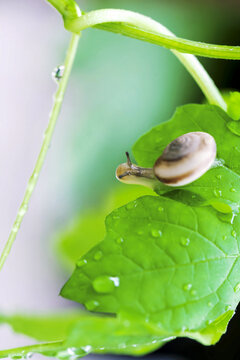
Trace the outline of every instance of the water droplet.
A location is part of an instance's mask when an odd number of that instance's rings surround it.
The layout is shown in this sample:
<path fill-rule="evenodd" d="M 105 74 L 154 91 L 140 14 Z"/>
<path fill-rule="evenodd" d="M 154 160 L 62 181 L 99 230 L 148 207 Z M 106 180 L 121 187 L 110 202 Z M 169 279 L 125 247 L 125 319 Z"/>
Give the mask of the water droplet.
<path fill-rule="evenodd" d="M 185 291 L 189 291 L 192 287 L 192 284 L 191 283 L 187 283 L 189 284 L 185 284 L 183 287 L 184 292 Z"/>
<path fill-rule="evenodd" d="M 227 239 L 227 235 L 225 235 L 222 237 L 224 241 L 225 240 Z"/>
<path fill-rule="evenodd" d="M 20 227 L 20 222 L 15 222 L 12 228 L 13 233 L 14 232 L 18 232 L 18 231 Z"/>
<path fill-rule="evenodd" d="M 92 350 L 92 346 L 90 345 L 85 345 L 87 346 L 82 346 L 82 348 L 81 348 L 84 352 L 85 354 L 89 354 Z"/>
<path fill-rule="evenodd" d="M 190 244 L 190 239 L 188 238 L 182 237 L 180 240 L 181 245 L 186 247 L 187 246 Z"/>
<path fill-rule="evenodd" d="M 162 233 L 161 231 L 156 229 L 152 229 L 151 231 L 151 235 L 156 238 L 159 237 L 161 237 Z"/>
<path fill-rule="evenodd" d="M 57 353 L 57 358 L 61 360 L 76 360 L 81 357 L 85 356 L 87 353 L 82 349 L 71 347 L 73 348 L 69 348 L 66 350 L 61 351 Z"/>
<path fill-rule="evenodd" d="M 190 293 L 193 297 L 194 296 L 197 294 L 197 291 L 193 289 L 193 291 L 192 289 Z"/>
<path fill-rule="evenodd" d="M 228 311 L 232 309 L 232 306 L 231 305 L 227 305 L 225 308 L 225 311 Z"/>
<path fill-rule="evenodd" d="M 236 286 L 234 288 L 234 292 L 238 292 L 240 289 L 240 283 L 236 284 Z"/>
<path fill-rule="evenodd" d="M 214 321 L 212 320 L 207 320 L 206 323 L 208 325 L 209 325 Z"/>
<path fill-rule="evenodd" d="M 101 259 L 103 254 L 102 255 L 102 251 L 98 250 L 100 251 L 97 251 L 94 255 L 94 259 L 97 261 Z"/>
<path fill-rule="evenodd" d="M 226 222 L 232 224 L 233 224 L 235 216 L 236 216 L 236 213 L 232 212 L 227 214 L 220 213 L 219 212 L 218 217 L 221 221 Z"/>
<path fill-rule="evenodd" d="M 20 208 L 19 211 L 19 215 L 22 216 L 25 214 L 28 208 L 28 205 L 27 204 L 23 204 Z"/>
<path fill-rule="evenodd" d="M 217 177 L 216 178 L 220 180 L 222 177 L 223 176 L 219 174 L 215 176 Z"/>
<path fill-rule="evenodd" d="M 126 209 L 129 210 L 134 209 L 132 208 L 136 207 L 136 204 L 133 202 L 130 203 L 126 205 Z"/>
<path fill-rule="evenodd" d="M 236 189 L 232 187 L 230 190 L 230 192 L 236 192 Z"/>
<path fill-rule="evenodd" d="M 13 360 L 24 359 L 24 355 L 20 354 L 15 354 L 17 355 L 11 355 L 10 358 L 11 359 Z"/>
<path fill-rule="evenodd" d="M 232 230 L 231 235 L 234 237 L 238 236 L 237 235 L 236 231 L 234 230 Z"/>
<path fill-rule="evenodd" d="M 225 162 L 223 159 L 215 159 L 214 164 L 213 163 L 212 168 L 220 167 L 224 166 Z"/>
<path fill-rule="evenodd" d="M 122 244 L 124 241 L 125 240 L 121 237 L 118 237 L 116 240 L 117 244 Z"/>
<path fill-rule="evenodd" d="M 81 348 L 77 348 L 73 347 L 69 348 L 65 351 L 66 357 L 68 354 L 68 359 L 71 360 L 76 360 L 86 355 L 91 351 L 92 347 L 88 345 Z"/>
<path fill-rule="evenodd" d="M 94 279 L 92 285 L 95 291 L 99 293 L 111 293 L 115 288 L 119 286 L 119 279 L 118 277 L 100 276 Z"/>
<path fill-rule="evenodd" d="M 208 302 L 208 306 L 211 307 L 213 306 L 213 303 L 212 302 Z"/>
<path fill-rule="evenodd" d="M 159 212 L 163 212 L 164 210 L 164 208 L 160 206 L 159 205 L 158 210 Z"/>
<path fill-rule="evenodd" d="M 64 69 L 65 69 L 64 65 L 59 65 L 61 66 L 58 66 L 53 70 L 52 75 L 53 80 L 57 82 L 58 83 L 61 79 L 64 73 Z"/>
<path fill-rule="evenodd" d="M 78 266 L 76 267 L 81 267 L 85 265 L 86 263 L 87 265 L 87 260 L 85 259 L 81 259 L 79 260 L 78 260 L 76 264 Z"/>
<path fill-rule="evenodd" d="M 222 191 L 218 189 L 215 189 L 214 188 L 213 193 L 216 197 L 221 197 L 222 195 Z"/>
<path fill-rule="evenodd" d="M 90 300 L 88 301 L 84 304 L 87 310 L 92 311 L 96 309 L 99 305 L 99 302 L 95 300 Z"/>

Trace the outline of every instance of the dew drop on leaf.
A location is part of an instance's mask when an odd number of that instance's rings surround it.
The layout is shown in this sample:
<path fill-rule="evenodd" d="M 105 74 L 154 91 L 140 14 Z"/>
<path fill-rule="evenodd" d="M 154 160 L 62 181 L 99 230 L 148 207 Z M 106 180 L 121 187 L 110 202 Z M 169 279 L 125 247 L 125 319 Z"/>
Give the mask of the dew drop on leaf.
<path fill-rule="evenodd" d="M 118 237 L 116 240 L 117 244 L 122 244 L 124 241 L 125 240 L 121 237 Z"/>
<path fill-rule="evenodd" d="M 213 306 L 212 302 L 208 302 L 208 306 L 211 307 Z"/>
<path fill-rule="evenodd" d="M 158 206 L 158 211 L 161 212 L 165 211 L 164 210 L 164 208 L 160 206 L 159 208 Z"/>
<path fill-rule="evenodd" d="M 240 289 L 240 283 L 237 283 L 234 288 L 234 292 L 238 292 Z"/>
<path fill-rule="evenodd" d="M 136 206 L 134 202 L 127 204 L 126 207 L 127 210 L 131 210 L 132 209 Z"/>
<path fill-rule="evenodd" d="M 215 159 L 214 164 L 213 163 L 212 168 L 220 167 L 224 166 L 225 162 L 224 159 Z"/>
<path fill-rule="evenodd" d="M 222 177 L 223 176 L 219 174 L 215 176 L 217 177 L 216 178 L 220 180 Z"/>
<path fill-rule="evenodd" d="M 190 244 L 190 239 L 188 238 L 182 237 L 180 240 L 181 245 L 186 247 L 187 246 Z"/>
<path fill-rule="evenodd" d="M 192 289 L 190 293 L 193 297 L 194 296 L 197 294 L 197 291 L 193 289 L 193 291 Z"/>
<path fill-rule="evenodd" d="M 207 320 L 206 323 L 208 325 L 209 325 L 214 321 L 212 320 Z"/>
<path fill-rule="evenodd" d="M 184 291 L 188 291 L 192 288 L 192 284 L 190 283 L 186 284 L 183 286 Z"/>
<path fill-rule="evenodd" d="M 101 259 L 103 254 L 102 255 L 102 251 L 98 250 L 100 251 L 97 251 L 94 255 L 94 259 L 97 261 Z"/>
<path fill-rule="evenodd" d="M 230 192 L 236 192 L 236 189 L 232 187 L 230 190 Z"/>
<path fill-rule="evenodd" d="M 215 189 L 214 188 L 213 193 L 216 197 L 221 197 L 222 195 L 222 191 L 218 189 Z"/>
<path fill-rule="evenodd" d="M 160 237 L 162 234 L 162 232 L 161 231 L 156 229 L 152 229 L 151 231 L 151 235 L 156 238 Z"/>
<path fill-rule="evenodd" d="M 225 308 L 225 311 L 228 311 L 232 309 L 232 306 L 231 305 L 227 305 Z"/>
<path fill-rule="evenodd" d="M 87 260 L 85 259 L 81 259 L 79 260 L 78 260 L 76 264 L 78 266 L 76 267 L 81 267 L 85 265 L 86 263 L 87 265 Z"/>
<path fill-rule="evenodd" d="M 233 229 L 231 233 L 233 237 L 237 237 L 235 236 L 237 235 L 235 229 L 234 231 Z"/>
<path fill-rule="evenodd" d="M 95 291 L 99 293 L 111 293 L 115 288 L 119 286 L 119 278 L 117 277 L 103 276 L 99 276 L 94 279 L 92 285 Z"/>
<path fill-rule="evenodd" d="M 86 302 L 84 303 L 86 304 L 84 304 L 87 310 L 92 311 L 96 309 L 99 305 L 99 302 L 95 300 L 90 300 Z"/>

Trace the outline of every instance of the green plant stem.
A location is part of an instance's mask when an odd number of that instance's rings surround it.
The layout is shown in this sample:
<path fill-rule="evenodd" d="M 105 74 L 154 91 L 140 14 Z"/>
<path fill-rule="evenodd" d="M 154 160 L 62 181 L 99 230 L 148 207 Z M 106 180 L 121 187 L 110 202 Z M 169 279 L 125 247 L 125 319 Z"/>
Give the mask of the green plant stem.
<path fill-rule="evenodd" d="M 21 347 L 3 350 L 0 351 L 0 358 L 5 358 L 10 357 L 14 355 L 18 355 L 23 357 L 28 355 L 30 353 L 54 352 L 58 352 L 62 350 L 64 342 L 62 341 L 56 341 L 52 342 L 46 342 L 46 343 L 30 345 Z"/>
<path fill-rule="evenodd" d="M 151 31 L 149 31 L 135 27 L 129 25 L 117 23 L 105 23 L 93 26 L 96 28 L 121 34 L 130 37 L 154 44 L 162 46 L 169 49 L 174 49 L 180 52 L 184 53 L 188 53 L 199 56 L 211 58 L 221 59 L 236 60 L 240 60 L 240 46 L 233 46 L 212 44 L 195 41 L 190 40 L 173 36 L 161 34 Z"/>
<path fill-rule="evenodd" d="M 80 31 L 89 27 L 100 26 L 104 26 L 105 30 L 116 32 L 115 21 L 118 25 L 117 32 L 122 33 L 121 29 L 123 26 L 123 34 L 131 37 L 131 30 L 137 38 L 136 32 L 141 30 L 162 36 L 166 39 L 166 35 L 170 39 L 176 43 L 175 35 L 162 25 L 150 18 L 140 14 L 131 11 L 115 9 L 103 9 L 99 10 L 93 11 L 74 19 L 66 19 L 65 26 L 68 30 L 75 32 L 76 31 Z M 226 111 L 226 104 L 213 81 L 204 68 L 194 55 L 181 53 L 175 50 L 173 45 L 172 47 L 172 51 L 182 63 L 192 76 L 199 86 L 210 104 L 214 104 L 219 106 Z M 191 51 L 191 47 L 188 47 L 188 51 Z"/>
<path fill-rule="evenodd" d="M 58 12 L 62 15 L 64 20 L 68 18 L 68 19 L 72 19 L 81 16 L 81 11 L 77 3 L 73 0 L 46 0 L 54 7 L 55 7 Z"/>
<path fill-rule="evenodd" d="M 29 201 L 36 185 L 37 181 L 45 159 L 51 141 L 55 126 L 61 107 L 64 95 L 73 63 L 75 56 L 79 39 L 80 34 L 73 34 L 68 48 L 64 65 L 65 66 L 64 73 L 62 78 L 59 82 L 58 88 L 55 94 L 54 99 L 52 110 L 50 114 L 49 121 L 47 128 L 45 132 L 43 141 L 40 152 L 37 159 L 33 172 L 28 182 L 24 197 L 17 214 L 15 221 L 13 225 L 8 239 L 4 247 L 0 257 L 0 271 L 3 266 L 9 254 L 23 219 L 28 207 Z"/>

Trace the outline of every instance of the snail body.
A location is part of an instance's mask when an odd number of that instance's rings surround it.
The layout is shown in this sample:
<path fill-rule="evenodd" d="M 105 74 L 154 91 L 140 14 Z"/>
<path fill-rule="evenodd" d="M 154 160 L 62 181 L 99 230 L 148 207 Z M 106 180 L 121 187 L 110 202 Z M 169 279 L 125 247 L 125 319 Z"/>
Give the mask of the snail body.
<path fill-rule="evenodd" d="M 143 168 L 131 163 L 128 153 L 127 154 L 127 162 L 118 166 L 116 173 L 117 179 L 123 182 L 147 185 L 157 180 L 169 186 L 173 187 L 186 185 L 194 181 L 203 175 L 213 164 L 216 157 L 216 144 L 214 139 L 210 134 L 203 132 L 189 132 L 177 138 L 167 145 L 160 157 L 155 162 L 153 168 Z M 146 184 L 143 183 L 145 180 Z"/>

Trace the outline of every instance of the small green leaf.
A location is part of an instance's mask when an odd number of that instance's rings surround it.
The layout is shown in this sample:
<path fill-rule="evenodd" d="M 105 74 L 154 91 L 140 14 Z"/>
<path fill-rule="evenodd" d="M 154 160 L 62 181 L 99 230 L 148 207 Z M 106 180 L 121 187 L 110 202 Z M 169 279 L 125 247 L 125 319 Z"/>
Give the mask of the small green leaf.
<path fill-rule="evenodd" d="M 84 349 L 88 353 L 112 353 L 134 355 L 143 355 L 158 348 L 171 339 L 165 337 L 160 334 L 160 331 L 150 324 L 137 317 L 133 317 L 125 314 L 125 316 L 111 317 L 106 316 L 102 317 L 97 316 L 85 317 L 72 329 L 65 344 L 67 348 Z"/>
<path fill-rule="evenodd" d="M 65 339 L 67 336 L 71 327 L 82 318 L 82 314 L 79 310 L 74 312 L 68 312 L 51 315 L 25 315 L 19 314 L 8 316 L 1 315 L 0 320 L 0 324 L 9 324 L 16 333 L 20 333 L 40 341 L 53 341 Z"/>
<path fill-rule="evenodd" d="M 107 232 L 104 240 L 96 247 L 84 256 L 85 264 L 76 268 L 73 274 L 63 288 L 61 294 L 67 298 L 87 305 L 90 301 L 95 303 L 91 311 L 110 313 L 118 313 L 124 311 L 128 313 L 136 313 L 159 328 L 163 336 L 183 336 L 190 333 L 200 333 L 209 326 L 210 322 L 214 321 L 229 310 L 229 305 L 234 311 L 240 298 L 240 294 L 236 287 L 240 280 L 239 241 L 238 236 L 240 229 L 240 219 L 237 215 L 233 224 L 226 223 L 219 220 L 214 210 L 206 207 L 192 207 L 168 198 L 145 196 L 115 211 L 107 217 L 106 224 Z M 102 284 L 103 291 L 94 284 L 100 278 L 107 281 Z M 102 255 L 101 259 L 95 260 L 96 251 L 101 251 Z M 106 285 L 110 280 L 114 286 L 105 291 Z M 210 341 L 215 341 L 213 334 Z"/>
<path fill-rule="evenodd" d="M 14 331 L 31 337 L 46 343 L 42 344 L 19 348 L 9 350 L 9 355 L 21 358 L 27 354 L 30 348 L 34 353 L 38 353 L 50 357 L 54 356 L 60 359 L 70 359 L 82 357 L 90 353 L 117 353 L 135 355 L 143 355 L 158 348 L 171 339 L 164 337 L 158 329 L 151 324 L 138 317 L 128 314 L 122 314 L 117 317 L 95 316 L 89 312 L 81 312 L 56 314 L 54 315 L 33 316 L 15 315 L 1 318 L 3 322 L 11 326 Z M 4 350 L 4 357 L 8 354 L 8 350 Z M 0 351 L 0 359 L 2 356 L 2 351 Z"/>
<path fill-rule="evenodd" d="M 227 111 L 229 115 L 232 119 L 236 121 L 240 120 L 240 93 L 238 92 L 230 92 L 230 93 L 227 100 L 227 104 L 228 106 Z"/>

